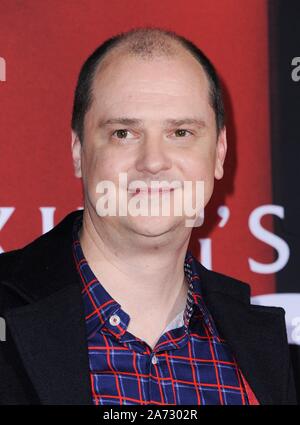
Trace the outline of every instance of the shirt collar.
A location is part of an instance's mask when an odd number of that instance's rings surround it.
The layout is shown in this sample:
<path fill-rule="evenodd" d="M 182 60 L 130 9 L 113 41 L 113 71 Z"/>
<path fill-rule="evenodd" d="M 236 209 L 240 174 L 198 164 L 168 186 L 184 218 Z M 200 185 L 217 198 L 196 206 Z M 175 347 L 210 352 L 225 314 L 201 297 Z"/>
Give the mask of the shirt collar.
<path fill-rule="evenodd" d="M 104 324 L 108 322 L 111 316 L 121 309 L 121 305 L 114 299 L 111 296 L 96 277 L 89 266 L 84 256 L 80 242 L 78 232 L 82 224 L 82 214 L 75 219 L 73 227 L 73 253 L 76 266 L 82 285 L 82 293 L 84 305 L 85 317 L 88 336 L 102 328 Z M 197 269 L 197 261 L 191 252 L 187 249 L 184 265 L 184 271 L 189 286 L 186 307 L 184 313 L 184 326 L 188 328 L 190 320 L 195 309 L 199 310 L 203 319 L 207 326 L 210 333 L 218 339 L 219 337 L 212 318 L 208 310 L 205 305 L 202 295 L 200 278 Z M 128 319 L 123 322 L 124 327 L 123 334 L 128 326 L 129 316 L 123 315 Z"/>

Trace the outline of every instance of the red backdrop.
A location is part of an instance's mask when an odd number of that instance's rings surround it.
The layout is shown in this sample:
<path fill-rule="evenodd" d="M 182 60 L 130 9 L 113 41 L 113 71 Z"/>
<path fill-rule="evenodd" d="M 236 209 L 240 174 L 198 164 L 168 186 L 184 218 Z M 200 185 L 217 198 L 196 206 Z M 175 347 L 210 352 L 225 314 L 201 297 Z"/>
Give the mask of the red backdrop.
<path fill-rule="evenodd" d="M 70 122 L 74 89 L 81 64 L 86 58 L 103 40 L 120 31 L 124 31 L 136 26 L 153 25 L 173 30 L 191 39 L 210 57 L 220 74 L 224 85 L 228 120 L 228 134 L 229 150 L 226 162 L 224 180 L 216 183 L 215 192 L 207 210 L 205 227 L 194 230 L 191 245 L 194 254 L 201 258 L 199 239 L 211 238 L 212 268 L 251 283 L 253 295 L 274 292 L 274 275 L 255 273 L 249 269 L 249 257 L 261 263 L 271 263 L 275 257 L 271 246 L 258 240 L 249 230 L 248 221 L 250 213 L 259 206 L 272 203 L 270 159 L 268 71 L 267 6 L 264 0 L 216 0 L 212 1 L 190 0 L 134 0 L 46 1 L 32 0 L 24 1 L 0 0 L 0 56 L 6 61 L 6 81 L 0 82 L 0 139 L 0 179 L 1 183 L 0 208 L 11 207 L 15 209 L 0 231 L 0 247 L 5 251 L 20 247 L 43 233 L 40 207 L 55 207 L 54 224 L 58 222 L 70 211 L 82 206 L 81 183 L 73 175 L 71 156 Z M 224 227 L 220 227 L 216 208 L 223 205 L 229 207 L 230 215 Z M 272 231 L 271 215 L 262 220 L 262 226 Z"/>

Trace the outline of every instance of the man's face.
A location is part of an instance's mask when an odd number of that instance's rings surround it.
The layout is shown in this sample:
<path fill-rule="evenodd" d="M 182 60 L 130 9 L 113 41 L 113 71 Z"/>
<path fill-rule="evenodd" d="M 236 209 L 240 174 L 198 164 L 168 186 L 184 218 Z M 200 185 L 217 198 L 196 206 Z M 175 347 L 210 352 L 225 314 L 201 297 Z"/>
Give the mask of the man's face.
<path fill-rule="evenodd" d="M 154 181 L 176 181 L 183 185 L 185 181 L 204 181 L 204 206 L 209 200 L 213 192 L 214 178 L 221 179 L 223 174 L 223 163 L 226 152 L 226 134 L 224 129 L 217 138 L 215 114 L 209 103 L 209 86 L 206 75 L 197 61 L 187 52 L 181 49 L 176 57 L 145 60 L 124 54 L 111 53 L 109 58 L 96 74 L 93 86 L 94 99 L 91 107 L 85 117 L 83 147 L 73 133 L 72 149 L 76 176 L 83 178 L 85 206 L 95 217 L 97 201 L 100 195 L 96 191 L 97 184 L 102 180 L 113 181 L 118 189 L 126 192 L 131 181 L 140 180 L 149 185 Z M 185 223 L 186 216 L 176 216 L 171 208 L 171 216 L 113 216 L 99 217 L 102 223 L 113 227 L 122 233 L 156 236 L 166 233 Z M 127 173 L 128 187 L 119 187 L 119 173 Z M 150 203 L 151 194 L 143 192 L 137 195 L 127 192 L 129 202 L 132 196 L 147 196 Z M 174 191 L 168 194 L 172 205 Z M 163 192 L 160 197 L 167 196 Z"/>

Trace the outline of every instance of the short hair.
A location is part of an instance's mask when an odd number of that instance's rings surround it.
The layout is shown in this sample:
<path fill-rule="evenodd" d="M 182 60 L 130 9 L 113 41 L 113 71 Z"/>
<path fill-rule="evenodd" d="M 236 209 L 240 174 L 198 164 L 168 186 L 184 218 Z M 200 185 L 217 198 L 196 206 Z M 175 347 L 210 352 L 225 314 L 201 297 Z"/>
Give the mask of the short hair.
<path fill-rule="evenodd" d="M 99 66 L 111 51 L 119 48 L 126 53 L 131 55 L 140 57 L 144 59 L 150 59 L 156 56 L 173 57 L 178 51 L 176 47 L 181 46 L 187 51 L 191 53 L 196 60 L 201 64 L 208 79 L 209 87 L 209 102 L 214 111 L 216 121 L 217 135 L 221 130 L 225 124 L 223 95 L 219 78 L 215 69 L 211 62 L 207 57 L 193 42 L 182 36 L 172 31 L 155 27 L 141 27 L 134 28 L 126 32 L 122 32 L 104 41 L 87 59 L 84 63 L 80 71 L 75 91 L 72 116 L 71 127 L 77 135 L 81 143 L 83 142 L 84 128 L 84 120 L 85 116 L 92 104 L 93 98 L 93 94 L 92 90 L 94 78 Z"/>

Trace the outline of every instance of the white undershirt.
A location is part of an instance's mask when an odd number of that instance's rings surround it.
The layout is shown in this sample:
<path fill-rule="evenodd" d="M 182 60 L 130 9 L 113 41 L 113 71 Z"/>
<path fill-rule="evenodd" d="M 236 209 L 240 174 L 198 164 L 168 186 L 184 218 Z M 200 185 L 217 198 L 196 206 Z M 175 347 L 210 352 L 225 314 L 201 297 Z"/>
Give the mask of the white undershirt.
<path fill-rule="evenodd" d="M 170 330 L 181 327 L 184 323 L 183 316 L 185 309 L 185 307 L 167 326 L 162 333 L 162 334 Z"/>

